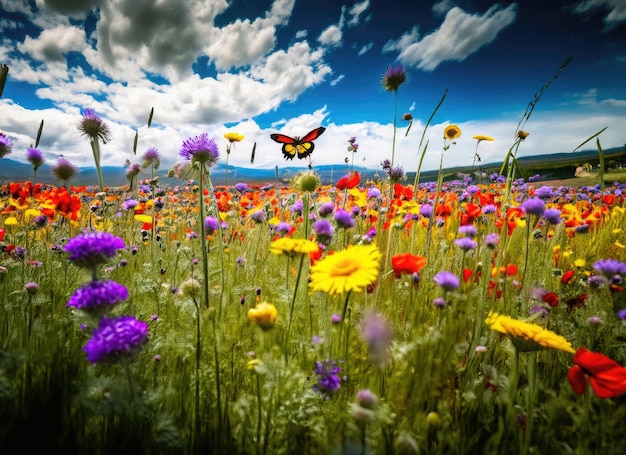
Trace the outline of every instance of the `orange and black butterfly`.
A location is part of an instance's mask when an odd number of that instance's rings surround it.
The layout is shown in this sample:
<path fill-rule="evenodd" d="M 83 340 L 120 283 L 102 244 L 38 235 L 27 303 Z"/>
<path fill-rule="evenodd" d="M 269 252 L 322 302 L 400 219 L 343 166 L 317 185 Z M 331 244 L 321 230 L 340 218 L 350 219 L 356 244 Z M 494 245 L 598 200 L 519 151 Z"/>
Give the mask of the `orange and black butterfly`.
<path fill-rule="evenodd" d="M 292 159 L 297 155 L 299 159 L 308 158 L 314 149 L 314 145 L 313 141 L 319 137 L 325 130 L 325 127 L 318 127 L 305 135 L 301 138 L 297 137 L 293 138 L 282 134 L 271 134 L 271 139 L 278 143 L 283 144 L 282 151 L 285 159 Z"/>

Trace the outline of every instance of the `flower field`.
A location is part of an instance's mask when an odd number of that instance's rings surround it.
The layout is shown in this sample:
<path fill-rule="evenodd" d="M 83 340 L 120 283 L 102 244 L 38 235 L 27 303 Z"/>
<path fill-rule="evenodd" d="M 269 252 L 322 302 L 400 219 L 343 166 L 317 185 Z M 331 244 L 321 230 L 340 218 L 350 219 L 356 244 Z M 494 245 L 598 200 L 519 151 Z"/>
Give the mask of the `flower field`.
<path fill-rule="evenodd" d="M 290 186 L 238 184 L 214 189 L 206 161 L 195 161 L 191 179 L 169 187 L 147 177 L 130 190 L 100 192 L 98 187 L 51 186 L 26 182 L 3 185 L 0 203 L 0 447 L 59 447 L 70 453 L 313 453 L 625 453 L 626 301 L 622 283 L 626 272 L 626 209 L 623 184 L 575 188 L 539 185 L 495 175 L 480 184 L 464 174 L 454 181 L 421 183 L 363 182 L 352 173 L 332 185 L 320 185 L 313 171 L 304 171 Z M 199 136 L 189 147 L 209 149 Z"/>

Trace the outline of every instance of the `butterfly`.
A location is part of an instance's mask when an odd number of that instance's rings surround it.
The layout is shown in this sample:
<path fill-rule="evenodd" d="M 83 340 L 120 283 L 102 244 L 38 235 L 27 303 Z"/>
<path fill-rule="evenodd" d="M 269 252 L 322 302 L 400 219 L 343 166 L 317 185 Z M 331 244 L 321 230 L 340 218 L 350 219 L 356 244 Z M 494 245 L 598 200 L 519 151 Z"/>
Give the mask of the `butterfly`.
<path fill-rule="evenodd" d="M 318 127 L 305 135 L 301 138 L 297 137 L 293 138 L 282 134 L 271 134 L 271 139 L 278 143 L 283 144 L 282 151 L 285 159 L 292 159 L 297 155 L 299 159 L 308 158 L 314 149 L 314 145 L 313 141 L 319 137 L 325 130 L 325 127 Z"/>

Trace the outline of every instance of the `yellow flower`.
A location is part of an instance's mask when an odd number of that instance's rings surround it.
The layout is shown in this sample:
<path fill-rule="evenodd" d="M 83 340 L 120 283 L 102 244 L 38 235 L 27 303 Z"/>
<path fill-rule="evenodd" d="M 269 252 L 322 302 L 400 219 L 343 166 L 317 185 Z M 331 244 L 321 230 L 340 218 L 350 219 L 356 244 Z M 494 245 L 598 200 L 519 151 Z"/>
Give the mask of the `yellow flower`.
<path fill-rule="evenodd" d="M 521 130 L 519 130 L 517 134 L 517 137 L 522 140 L 526 139 L 528 137 L 529 133 L 525 131 Z"/>
<path fill-rule="evenodd" d="M 494 141 L 494 138 L 489 136 L 483 135 L 476 135 L 472 137 L 472 138 L 477 140 L 478 142 L 485 141 Z"/>
<path fill-rule="evenodd" d="M 16 218 L 12 216 L 5 218 L 4 225 L 7 226 L 13 226 L 18 224 L 18 222 Z"/>
<path fill-rule="evenodd" d="M 151 224 L 152 222 L 152 218 L 150 215 L 142 214 L 135 214 L 134 217 L 135 220 L 142 223 L 146 223 Z"/>
<path fill-rule="evenodd" d="M 273 241 L 270 245 L 270 252 L 277 255 L 284 254 L 291 256 L 298 254 L 305 254 L 314 253 L 319 250 L 319 246 L 315 242 L 305 239 L 295 239 L 287 237 L 283 237 Z"/>
<path fill-rule="evenodd" d="M 574 266 L 578 268 L 582 268 L 586 266 L 586 260 L 583 258 L 579 258 L 575 260 L 574 261 Z"/>
<path fill-rule="evenodd" d="M 272 328 L 277 318 L 278 314 L 277 308 L 272 304 L 266 302 L 262 302 L 257 304 L 255 308 L 250 308 L 247 313 L 247 318 L 256 323 L 262 330 L 268 330 Z"/>
<path fill-rule="evenodd" d="M 513 343 L 519 351 L 530 351 L 545 348 L 555 349 L 571 353 L 575 353 L 571 343 L 561 336 L 536 324 L 530 323 L 499 314 L 491 311 L 484 322 L 493 330 L 511 336 Z"/>
<path fill-rule="evenodd" d="M 242 141 L 245 137 L 242 135 L 238 133 L 234 132 L 229 132 L 224 134 L 224 136 L 230 143 L 234 142 L 238 142 Z"/>
<path fill-rule="evenodd" d="M 456 125 L 452 124 L 445 127 L 444 132 L 444 139 L 451 140 L 458 139 L 461 135 L 461 131 L 459 127 Z"/>
<path fill-rule="evenodd" d="M 310 286 L 313 291 L 322 291 L 332 295 L 342 294 L 346 292 L 354 291 L 359 292 L 375 281 L 378 277 L 381 254 L 375 244 L 356 245 L 339 252 L 329 255 L 312 266 L 310 271 L 311 277 Z"/>

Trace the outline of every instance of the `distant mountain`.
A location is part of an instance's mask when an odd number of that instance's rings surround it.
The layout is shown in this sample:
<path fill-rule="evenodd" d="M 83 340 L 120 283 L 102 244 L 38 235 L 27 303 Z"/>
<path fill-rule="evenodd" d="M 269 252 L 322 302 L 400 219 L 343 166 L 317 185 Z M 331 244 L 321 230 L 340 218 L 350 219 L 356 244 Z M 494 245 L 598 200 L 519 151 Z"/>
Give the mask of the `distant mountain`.
<path fill-rule="evenodd" d="M 545 179 L 573 177 L 576 166 L 588 163 L 595 167 L 599 161 L 597 150 L 587 150 L 573 153 L 560 153 L 521 157 L 516 158 L 520 165 L 530 175 L 538 173 Z M 255 183 L 287 183 L 299 172 L 306 170 L 306 167 L 278 167 L 274 169 L 263 169 L 231 166 L 228 169 L 228 181 L 231 186 L 238 182 Z M 0 162 L 0 184 L 9 182 L 33 180 L 33 170 L 31 165 L 4 158 Z M 351 170 L 346 164 L 315 166 L 314 171 L 318 173 L 323 184 L 333 183 Z M 125 167 L 102 167 L 105 186 L 122 186 L 128 184 Z M 626 167 L 626 148 L 619 147 L 603 150 L 606 166 Z M 70 183 L 74 185 L 97 185 L 98 180 L 95 167 L 84 167 L 79 169 L 76 176 Z M 38 170 L 36 176 L 38 183 L 59 184 L 52 172 L 52 167 L 45 162 Z M 361 174 L 362 181 L 383 179 L 384 174 L 381 168 L 373 169 L 354 166 L 354 170 Z M 210 169 L 213 185 L 224 185 L 226 181 L 226 167 L 222 162 Z M 473 173 L 474 169 L 471 165 L 444 169 L 445 174 L 449 179 L 460 173 Z M 162 183 L 176 184 L 181 182 L 176 178 L 167 178 L 168 168 L 160 169 L 157 174 Z M 421 171 L 420 182 L 437 180 L 438 171 Z M 487 163 L 480 166 L 481 170 L 488 173 L 496 172 L 501 168 L 501 163 Z M 408 183 L 412 182 L 415 176 L 415 170 L 406 170 Z M 151 177 L 147 170 L 138 175 L 139 180 Z"/>

